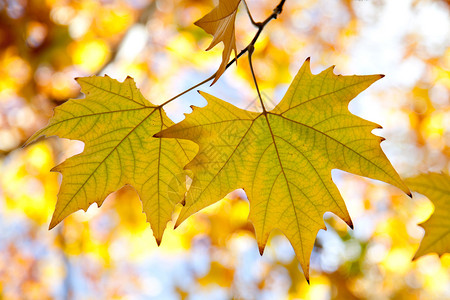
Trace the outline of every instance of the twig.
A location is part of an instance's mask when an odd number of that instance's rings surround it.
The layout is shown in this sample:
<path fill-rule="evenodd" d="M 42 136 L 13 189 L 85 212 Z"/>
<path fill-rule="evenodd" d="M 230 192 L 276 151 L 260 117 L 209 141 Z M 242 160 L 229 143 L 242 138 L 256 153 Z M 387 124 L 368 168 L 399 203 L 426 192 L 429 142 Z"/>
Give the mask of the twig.
<path fill-rule="evenodd" d="M 177 98 L 194 89 L 198 87 L 211 80 L 215 77 L 216 73 L 213 74 L 213 75 L 199 83 L 191 87 L 175 96 L 171 98 L 159 106 L 160 107 L 161 107 L 169 103 Z"/>
<path fill-rule="evenodd" d="M 259 28 L 259 23 L 255 22 L 252 16 L 249 8 L 247 4 L 246 0 L 243 0 L 244 4 L 245 4 L 246 10 L 250 19 L 251 23 L 255 26 Z"/>
<path fill-rule="evenodd" d="M 281 0 L 278 5 L 274 8 L 273 13 L 269 16 L 262 22 L 251 22 L 258 27 L 258 30 L 254 37 L 247 47 L 241 50 L 240 53 L 227 64 L 226 69 L 228 69 L 236 60 L 249 51 L 249 48 L 253 48 L 261 33 L 265 27 L 272 19 L 276 19 L 277 17 L 282 11 L 283 6 L 286 0 Z M 161 107 L 167 104 L 181 96 L 213 79 L 217 73 L 215 73 L 209 77 L 201 82 L 191 87 L 168 100 L 158 107 Z M 138 19 L 136 23 L 143 23 L 147 20 L 149 16 L 154 10 L 154 2 L 153 2 L 142 10 Z M 103 71 L 105 67 L 109 64 L 115 59 L 116 55 L 113 54 L 110 58 L 110 60 L 104 64 L 99 73 Z M 0 150 L 0 157 L 3 157 L 7 155 L 15 149 L 5 150 Z M 50 102 L 57 103 L 61 103 L 61 101 L 54 100 L 50 100 Z M 26 141 L 21 141 L 20 144 L 22 144 Z M 121 43 L 119 43 L 117 48 L 119 48 Z"/>
<path fill-rule="evenodd" d="M 271 20 L 276 19 L 281 12 L 284 4 L 287 0 L 281 0 L 277 6 L 274 9 L 271 15 L 266 18 L 263 22 L 258 22 L 252 23 L 259 28 L 251 42 L 243 49 L 242 49 L 238 55 L 234 58 L 226 65 L 225 70 L 227 70 L 237 59 L 250 50 L 251 47 L 253 53 L 254 46 L 258 39 L 261 33 L 265 27 Z M 195 88 L 200 86 L 214 78 L 217 72 L 212 75 L 206 79 L 199 83 L 191 87 L 179 94 L 173 97 L 162 104 L 158 107 L 161 107 L 167 104 L 188 92 Z M 258 92 L 259 95 L 259 89 Z M 264 105 L 263 108 L 264 110 Z"/>

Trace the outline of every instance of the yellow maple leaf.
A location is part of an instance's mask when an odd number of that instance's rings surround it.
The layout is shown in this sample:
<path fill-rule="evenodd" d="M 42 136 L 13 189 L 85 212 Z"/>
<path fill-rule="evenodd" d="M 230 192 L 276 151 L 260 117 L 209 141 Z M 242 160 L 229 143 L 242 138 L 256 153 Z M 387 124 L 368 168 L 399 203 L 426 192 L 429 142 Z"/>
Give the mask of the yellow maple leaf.
<path fill-rule="evenodd" d="M 155 106 L 145 99 L 137 88 L 133 79 L 129 77 L 122 83 L 108 77 L 95 77 L 77 78 L 86 99 L 70 100 L 55 109 L 54 115 L 47 126 L 34 134 L 26 143 L 30 143 L 43 135 L 49 136 L 54 135 L 65 138 L 80 140 L 85 143 L 85 149 L 81 154 L 71 157 L 51 170 L 63 173 L 63 179 L 54 213 L 50 225 L 50 230 L 67 216 L 80 209 L 87 210 L 92 203 L 102 204 L 107 195 L 128 184 L 134 187 L 142 200 L 144 211 L 151 225 L 158 244 L 160 243 L 166 224 L 170 220 L 175 204 L 181 201 L 186 190 L 183 167 L 194 155 L 197 147 L 194 143 L 183 140 L 163 140 L 150 137 L 155 133 L 173 124 L 160 106 Z"/>
<path fill-rule="evenodd" d="M 190 215 L 219 200 L 235 189 L 244 188 L 250 202 L 250 219 L 254 226 L 261 255 L 272 230 L 278 228 L 285 234 L 292 244 L 307 279 L 309 275 L 309 260 L 318 229 L 324 229 L 323 214 L 328 211 L 333 212 L 352 227 L 352 222 L 340 193 L 331 179 L 331 169 L 338 169 L 387 182 L 409 193 L 408 189 L 385 156 L 379 144 L 383 138 L 372 135 L 370 131 L 380 126 L 351 114 L 347 109 L 349 101 L 383 76 L 382 75 L 360 76 L 336 76 L 332 67 L 317 75 L 311 74 L 309 59 L 302 66 L 281 102 L 272 111 L 259 113 L 243 110 L 213 96 L 202 93 L 208 102 L 205 108 L 193 108 L 193 112 L 181 122 L 155 135 L 159 137 L 190 139 L 199 145 L 199 152 L 186 167 L 194 172 L 194 179 L 186 197 L 186 202 L 177 221 L 177 226 Z"/>
<path fill-rule="evenodd" d="M 429 253 L 437 253 L 440 257 L 445 253 L 450 253 L 450 176 L 446 174 L 432 173 L 428 173 L 426 174 L 421 174 L 415 177 L 409 178 L 405 180 L 409 187 L 413 190 L 428 197 L 435 207 L 434 212 L 428 220 L 420 224 L 419 225 L 425 229 L 425 235 L 413 259 L 416 259 Z"/>
<path fill-rule="evenodd" d="M 213 10 L 196 22 L 194 24 L 200 27 L 213 36 L 213 39 L 210 45 L 206 50 L 210 50 L 219 43 L 223 41 L 224 49 L 222 53 L 222 61 L 220 67 L 216 73 L 215 78 L 212 84 L 214 84 L 224 72 L 232 51 L 233 49 L 237 55 L 235 35 L 235 20 L 238 7 L 241 0 L 219 0 L 219 4 Z"/>

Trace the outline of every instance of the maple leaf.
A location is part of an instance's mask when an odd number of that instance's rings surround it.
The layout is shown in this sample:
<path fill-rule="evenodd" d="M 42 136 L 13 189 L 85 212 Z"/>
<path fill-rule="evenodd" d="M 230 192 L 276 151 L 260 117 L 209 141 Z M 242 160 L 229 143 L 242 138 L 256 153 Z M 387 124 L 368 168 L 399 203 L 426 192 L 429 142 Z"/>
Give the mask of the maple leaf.
<path fill-rule="evenodd" d="M 261 255 L 272 230 L 278 228 L 285 234 L 292 244 L 307 279 L 309 275 L 309 260 L 318 229 L 324 229 L 323 214 L 328 211 L 333 212 L 352 227 L 352 222 L 340 193 L 331 179 L 331 169 L 338 169 L 387 182 L 409 193 L 408 189 L 385 156 L 379 144 L 383 139 L 369 133 L 380 126 L 351 114 L 347 109 L 349 101 L 383 76 L 379 75 L 363 76 L 336 76 L 331 67 L 316 76 L 311 73 L 308 58 L 299 71 L 281 102 L 270 112 L 257 113 L 243 110 L 206 93 L 201 93 L 209 103 L 205 108 L 193 107 L 193 111 L 181 122 L 155 135 L 159 137 L 189 139 L 199 144 L 199 152 L 186 167 L 194 172 L 194 179 L 186 196 L 186 202 L 177 221 L 177 226 L 189 216 L 203 208 L 219 200 L 235 189 L 244 188 L 250 203 L 250 220 L 254 226 Z"/>
<path fill-rule="evenodd" d="M 166 224 L 170 219 L 175 204 L 182 200 L 186 190 L 183 167 L 194 155 L 197 147 L 194 143 L 183 140 L 163 140 L 150 137 L 155 133 L 173 124 L 159 105 L 155 106 L 145 99 L 137 88 L 133 79 L 129 77 L 122 83 L 108 77 L 98 77 L 76 78 L 87 98 L 76 100 L 70 100 L 55 109 L 54 115 L 47 126 L 34 134 L 27 142 L 27 145 L 43 135 L 49 136 L 54 135 L 65 138 L 80 140 L 85 143 L 85 149 L 81 154 L 71 157 L 51 170 L 63 173 L 63 179 L 54 213 L 49 228 L 53 228 L 67 216 L 80 209 L 86 210 L 94 202 L 101 206 L 107 195 L 128 184 L 134 187 L 141 198 L 147 219 L 150 223 L 158 244 L 160 243 Z"/>
<path fill-rule="evenodd" d="M 425 229 L 425 235 L 413 259 L 417 259 L 421 256 L 434 252 L 441 256 L 445 253 L 450 253 L 450 176 L 446 174 L 432 173 L 426 173 L 405 180 L 409 187 L 413 190 L 428 197 L 435 207 L 434 212 L 428 220 L 420 224 L 419 225 Z"/>
<path fill-rule="evenodd" d="M 210 45 L 206 50 L 210 50 L 219 43 L 223 41 L 224 49 L 222 53 L 222 62 L 216 74 L 212 84 L 214 84 L 224 72 L 230 57 L 232 50 L 237 54 L 235 35 L 235 20 L 239 4 L 241 0 L 219 0 L 219 4 L 209 13 L 194 23 L 196 25 L 200 27 L 213 36 L 213 39 Z"/>

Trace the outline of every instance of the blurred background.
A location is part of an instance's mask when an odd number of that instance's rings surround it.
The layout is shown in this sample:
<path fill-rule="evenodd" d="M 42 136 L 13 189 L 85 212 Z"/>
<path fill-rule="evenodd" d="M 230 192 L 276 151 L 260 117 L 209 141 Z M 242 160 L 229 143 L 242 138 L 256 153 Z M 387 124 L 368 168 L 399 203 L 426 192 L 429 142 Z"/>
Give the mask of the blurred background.
<path fill-rule="evenodd" d="M 450 299 L 450 255 L 430 254 L 411 262 L 424 232 L 417 224 L 427 219 L 433 210 L 432 202 L 417 193 L 412 200 L 392 186 L 336 170 L 331 173 L 347 205 L 356 230 L 350 230 L 343 221 L 328 213 L 323 217 L 329 231 L 319 231 L 311 261 L 311 285 L 307 284 L 290 244 L 280 232 L 274 232 L 263 256 L 259 255 L 252 225 L 247 222 L 249 206 L 243 191 L 236 191 L 214 205 L 193 216 L 175 231 L 169 222 L 161 247 L 157 247 L 136 193 L 130 188 L 124 188 L 108 197 L 101 209 L 94 205 L 86 212 L 78 211 L 52 230 L 47 229 L 55 204 L 61 178 L 48 170 L 68 157 L 82 151 L 83 143 L 51 137 L 25 148 L 21 147 L 31 134 L 46 125 L 55 107 L 70 98 L 82 97 L 74 77 L 106 74 L 122 82 L 128 75 L 134 78 L 145 97 L 157 105 L 213 74 L 221 63 L 221 45 L 204 53 L 212 38 L 192 24 L 214 7 L 216 0 L 0 0 L 0 299 L 407 299 Z M 384 126 L 373 133 L 386 137 L 381 147 L 403 178 L 429 171 L 449 171 L 450 145 L 450 2 L 446 0 L 287 0 L 282 14 L 268 25 L 256 45 L 254 66 L 267 106 L 275 105 L 282 97 L 292 79 L 306 58 L 310 56 L 313 74 L 335 64 L 335 73 L 347 75 L 386 74 L 384 78 L 357 97 L 350 105 L 351 112 Z M 225 73 L 213 87 L 206 85 L 200 88 L 242 108 L 258 109 L 247 58 L 243 57 Z M 207 103 L 195 92 L 191 92 L 166 107 L 173 121 L 181 121 L 191 104 L 202 106 Z M 255 33 L 241 4 L 236 23 L 238 50 L 246 46 Z M 255 20 L 265 20 L 279 1 L 273 0 L 247 0 Z"/>

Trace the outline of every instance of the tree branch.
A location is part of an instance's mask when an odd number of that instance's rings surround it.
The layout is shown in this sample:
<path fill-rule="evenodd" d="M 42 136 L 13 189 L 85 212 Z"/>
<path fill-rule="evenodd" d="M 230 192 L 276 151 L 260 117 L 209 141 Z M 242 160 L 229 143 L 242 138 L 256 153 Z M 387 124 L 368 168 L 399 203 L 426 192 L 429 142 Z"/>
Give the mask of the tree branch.
<path fill-rule="evenodd" d="M 259 23 L 255 22 L 252 16 L 249 8 L 247 4 L 246 0 L 243 0 L 243 1 L 245 5 L 246 10 L 252 24 L 257 27 L 259 28 Z"/>
<path fill-rule="evenodd" d="M 243 49 L 239 53 L 236 57 L 231 60 L 226 66 L 225 71 L 240 57 L 251 49 L 253 53 L 254 46 L 265 27 L 272 19 L 277 19 L 278 15 L 282 12 L 283 7 L 286 0 L 281 0 L 277 6 L 274 9 L 271 15 L 266 18 L 263 22 L 251 22 L 259 28 L 251 42 Z M 200 86 L 214 78 L 217 72 L 206 79 L 199 83 L 191 87 L 177 95 L 168 100 L 158 107 L 161 107 L 167 104 L 188 92 L 195 88 Z M 258 92 L 259 95 L 259 89 Z M 256 85 L 256 80 L 255 83 Z"/>
<path fill-rule="evenodd" d="M 282 12 L 283 7 L 286 0 L 281 0 L 270 15 L 262 22 L 255 22 L 252 18 L 249 11 L 248 12 L 253 24 L 259 29 L 251 41 L 245 48 L 240 51 L 238 55 L 234 58 L 226 65 L 226 70 L 239 58 L 246 53 L 249 52 L 249 59 L 251 67 L 252 74 L 261 103 L 264 111 L 265 110 L 260 93 L 259 89 L 257 85 L 256 80 L 251 63 L 251 55 L 254 49 L 254 46 L 265 27 L 272 19 L 277 19 L 278 15 Z M 217 72 L 214 73 L 214 74 L 200 82 L 171 98 L 163 103 L 158 107 L 162 107 L 183 95 L 204 84 L 214 79 Z M 134 24 L 144 23 L 155 9 L 153 2 L 143 9 L 139 15 L 136 23 Z M 117 53 L 115 53 L 120 47 L 121 41 L 113 52 L 110 58 L 97 73 L 98 74 L 102 72 L 106 67 L 108 65 L 115 60 Z M 8 154 L 12 150 L 6 151 L 0 151 L 0 157 Z M 61 102 L 55 100 L 51 102 Z M 127 36 L 125 32 L 124 37 Z M 22 145 L 25 142 L 21 142 Z M 245 2 L 246 7 L 248 8 Z M 248 51 L 251 50 L 251 53 Z"/>

